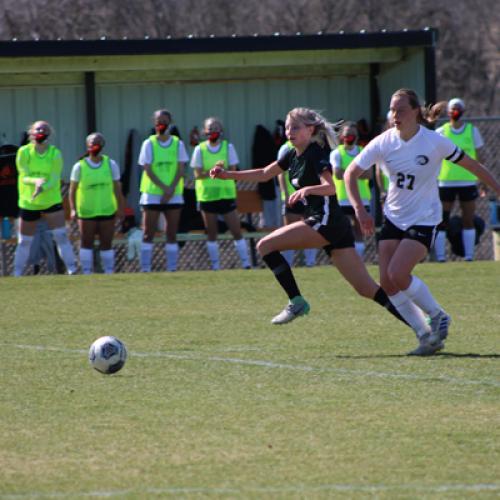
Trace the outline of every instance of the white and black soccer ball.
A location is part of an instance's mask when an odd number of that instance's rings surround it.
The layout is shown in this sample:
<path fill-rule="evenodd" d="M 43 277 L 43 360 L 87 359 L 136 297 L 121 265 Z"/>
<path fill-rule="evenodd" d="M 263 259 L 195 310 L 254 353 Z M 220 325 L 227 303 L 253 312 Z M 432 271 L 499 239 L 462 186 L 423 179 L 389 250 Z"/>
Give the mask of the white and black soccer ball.
<path fill-rule="evenodd" d="M 89 361 L 93 368 L 102 373 L 107 374 L 112 374 L 118 372 L 124 365 L 127 358 L 127 350 L 125 344 L 114 336 L 103 336 L 94 341 L 89 350 Z"/>

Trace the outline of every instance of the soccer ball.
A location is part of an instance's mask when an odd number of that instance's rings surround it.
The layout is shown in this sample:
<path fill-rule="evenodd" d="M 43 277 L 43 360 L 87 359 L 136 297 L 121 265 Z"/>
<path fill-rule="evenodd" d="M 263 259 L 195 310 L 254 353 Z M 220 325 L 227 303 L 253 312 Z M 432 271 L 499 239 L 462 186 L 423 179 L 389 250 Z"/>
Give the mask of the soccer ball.
<path fill-rule="evenodd" d="M 111 336 L 103 336 L 94 341 L 89 350 L 89 361 L 93 368 L 102 373 L 107 374 L 117 373 L 124 365 L 127 357 L 127 350 L 124 343 L 115 337 Z"/>

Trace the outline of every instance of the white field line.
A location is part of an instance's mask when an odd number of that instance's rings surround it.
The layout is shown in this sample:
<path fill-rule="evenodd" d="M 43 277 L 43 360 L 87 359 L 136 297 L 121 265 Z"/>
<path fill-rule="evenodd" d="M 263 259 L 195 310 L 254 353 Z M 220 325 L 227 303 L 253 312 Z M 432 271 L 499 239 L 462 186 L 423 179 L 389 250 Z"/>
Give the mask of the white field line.
<path fill-rule="evenodd" d="M 341 368 L 325 368 L 302 365 L 287 364 L 268 361 L 214 356 L 204 356 L 198 353 L 193 355 L 179 354 L 164 352 L 130 352 L 131 357 L 146 358 L 164 358 L 180 360 L 228 363 L 251 366 L 259 366 L 265 368 L 320 373 L 333 373 L 337 375 L 351 378 L 355 376 L 374 378 L 372 377 L 418 381 L 423 381 L 442 382 L 457 385 L 471 385 L 500 387 L 500 380 L 496 379 L 468 379 L 442 376 L 409 374 L 397 372 L 388 372 L 368 370 L 361 370 Z M 88 350 L 78 349 L 70 349 L 38 345 L 29 345 L 0 343 L 0 345 L 22 349 L 56 352 L 61 352 L 71 354 L 87 354 Z"/>
<path fill-rule="evenodd" d="M 260 487 L 245 486 L 233 488 L 183 487 L 145 488 L 146 489 L 137 488 L 122 490 L 111 490 L 80 492 L 31 492 L 15 494 L 6 494 L 0 495 L 0 500 L 21 500 L 59 498 L 101 498 L 122 497 L 126 495 L 175 495 L 200 494 L 211 495 L 235 495 L 283 493 L 301 493 L 305 494 L 317 492 L 348 492 L 353 493 L 357 492 L 368 493 L 396 492 L 436 493 L 458 492 L 462 493 L 469 492 L 475 493 L 500 491 L 500 484 L 496 483 L 489 484 L 484 483 L 476 484 L 440 484 L 436 485 L 404 484 L 387 485 L 375 484 L 331 484 L 313 485 L 301 484 L 297 485 Z"/>

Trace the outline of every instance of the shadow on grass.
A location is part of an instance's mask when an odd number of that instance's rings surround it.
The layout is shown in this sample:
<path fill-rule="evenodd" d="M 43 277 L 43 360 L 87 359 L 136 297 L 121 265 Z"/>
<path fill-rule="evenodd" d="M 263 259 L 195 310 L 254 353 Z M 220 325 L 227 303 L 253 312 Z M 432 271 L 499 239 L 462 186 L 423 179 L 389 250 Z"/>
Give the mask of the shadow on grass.
<path fill-rule="evenodd" d="M 427 356 L 411 356 L 407 354 L 385 354 L 363 355 L 333 355 L 332 358 L 339 359 L 379 359 L 402 358 L 423 358 L 430 359 L 438 357 L 445 358 L 469 358 L 492 359 L 500 359 L 500 354 L 493 353 L 491 354 L 465 353 L 439 352 L 433 355 Z"/>
<path fill-rule="evenodd" d="M 494 354 L 496 353 L 488 354 L 466 353 L 438 352 L 440 353 L 436 353 L 436 356 L 456 358 L 482 358 L 486 359 L 489 358 L 491 359 L 500 358 L 500 354 Z"/>
<path fill-rule="evenodd" d="M 336 359 L 379 359 L 400 358 L 404 358 L 409 357 L 405 354 L 376 354 L 372 355 L 335 355 L 329 356 Z"/>

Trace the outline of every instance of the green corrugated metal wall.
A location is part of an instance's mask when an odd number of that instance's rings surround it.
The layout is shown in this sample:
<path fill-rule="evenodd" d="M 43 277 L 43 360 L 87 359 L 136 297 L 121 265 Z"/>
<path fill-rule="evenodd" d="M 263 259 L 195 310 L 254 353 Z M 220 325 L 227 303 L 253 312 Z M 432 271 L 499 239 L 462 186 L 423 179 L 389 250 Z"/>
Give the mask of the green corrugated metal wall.
<path fill-rule="evenodd" d="M 356 58 L 356 51 L 332 53 L 315 59 L 308 53 L 302 57 L 313 59 L 310 68 L 304 65 L 296 70 L 301 77 L 291 78 L 293 66 L 273 67 L 270 63 L 264 68 L 270 77 L 247 76 L 260 71 L 256 60 L 250 64 L 251 55 L 239 62 L 242 73 L 238 78 L 238 66 L 219 69 L 220 61 L 205 76 L 204 80 L 190 80 L 183 74 L 156 68 L 161 64 L 152 57 L 150 62 L 140 59 L 145 66 L 145 70 L 120 71 L 121 65 L 127 69 L 126 58 L 103 60 L 102 64 L 109 64 L 110 72 L 95 68 L 97 129 L 104 133 L 107 140 L 106 152 L 123 166 L 126 140 L 130 129 L 136 129 L 141 140 L 148 135 L 151 125 L 151 115 L 154 110 L 163 107 L 170 109 L 183 139 L 187 144 L 189 132 L 194 125 L 201 127 L 204 117 L 218 115 L 225 125 L 227 138 L 236 145 L 242 167 L 251 168 L 251 149 L 255 127 L 260 123 L 272 131 L 276 119 L 284 119 L 286 112 L 294 106 L 307 106 L 322 111 L 330 120 L 371 118 L 369 63 L 363 64 L 359 59 L 380 61 L 378 80 L 381 108 L 384 115 L 391 93 L 402 85 L 414 88 L 422 95 L 425 89 L 423 49 L 401 50 L 390 49 L 386 51 L 361 51 L 363 55 Z M 86 119 L 84 71 L 89 71 L 93 61 L 69 59 L 65 62 L 55 59 L 44 64 L 53 64 L 55 71 L 42 72 L 35 74 L 29 72 L 30 65 L 24 68 L 11 64 L 11 73 L 4 73 L 0 82 L 0 143 L 18 144 L 22 133 L 34 119 L 47 119 L 57 131 L 53 142 L 62 149 L 65 160 L 64 178 L 68 179 L 71 167 L 84 150 L 84 141 L 86 134 Z M 192 64 L 197 68 L 205 59 L 197 57 Z M 203 77 L 203 72 L 198 69 L 192 76 Z M 146 70 L 147 64 L 156 65 L 153 71 Z M 299 65 L 302 59 L 292 59 Z"/>
<path fill-rule="evenodd" d="M 355 78 L 341 77 L 326 79 L 298 80 L 250 80 L 242 82 L 144 84 L 99 84 L 97 92 L 97 122 L 108 141 L 108 153 L 118 159 L 122 158 L 128 131 L 132 128 L 137 129 L 141 137 L 145 137 L 151 127 L 151 114 L 156 109 L 166 106 L 171 112 L 183 139 L 187 144 L 190 130 L 195 125 L 200 128 L 205 117 L 216 115 L 222 119 L 228 139 L 234 143 L 240 157 L 241 166 L 245 168 L 251 167 L 251 150 L 255 126 L 261 124 L 273 131 L 275 120 L 284 118 L 288 110 L 296 106 L 308 106 L 322 111 L 326 117 L 333 120 L 341 117 L 349 119 L 369 118 L 369 83 L 367 75 Z"/>
<path fill-rule="evenodd" d="M 378 78 L 379 92 L 382 112 L 385 113 L 389 108 L 390 98 L 394 91 L 400 88 L 410 88 L 416 91 L 423 103 L 425 96 L 425 75 L 424 52 L 421 50 L 415 51 L 408 51 L 403 59 L 397 63 L 382 64 Z"/>
<path fill-rule="evenodd" d="M 69 175 L 71 167 L 78 155 L 82 154 L 85 150 L 82 139 L 85 135 L 85 112 L 84 89 L 83 85 L 71 85 L 59 86 L 55 85 L 38 87 L 31 86 L 9 87 L 0 87 L 0 143 L 14 144 L 19 145 L 23 134 L 31 123 L 38 119 L 45 119 L 53 126 L 55 133 L 53 140 L 54 144 L 61 148 L 65 162 L 65 174 Z"/>

